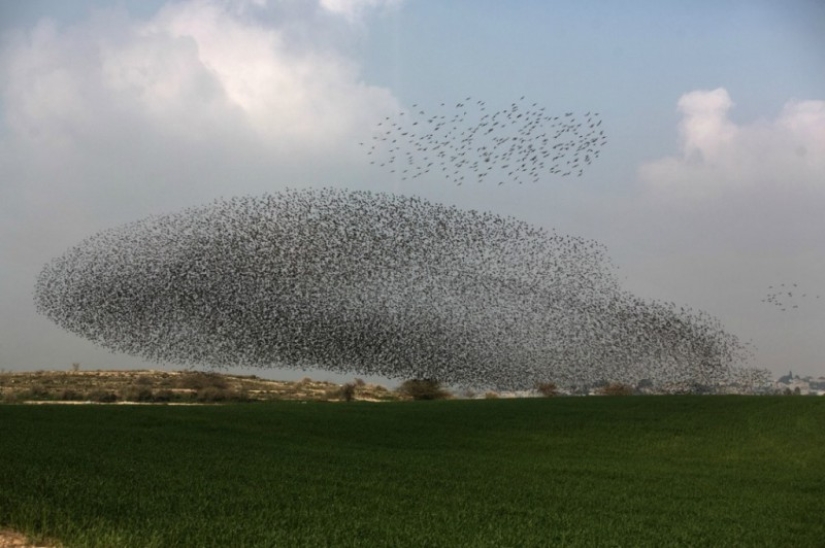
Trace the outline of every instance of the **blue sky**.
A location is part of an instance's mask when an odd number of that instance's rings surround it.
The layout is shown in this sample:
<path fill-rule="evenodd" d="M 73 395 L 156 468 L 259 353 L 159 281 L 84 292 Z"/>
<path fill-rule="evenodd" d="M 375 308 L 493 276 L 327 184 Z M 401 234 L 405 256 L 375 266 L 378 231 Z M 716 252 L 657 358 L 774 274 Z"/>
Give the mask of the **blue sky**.
<path fill-rule="evenodd" d="M 286 186 L 337 186 L 413 194 L 465 208 L 489 210 L 606 244 L 627 288 L 646 298 L 672 301 L 708 311 L 757 349 L 753 366 L 825 376 L 825 302 L 808 299 L 789 312 L 761 302 L 771 285 L 795 282 L 812 294 L 825 291 L 825 97 L 825 4 L 816 1 L 578 2 L 532 2 L 373 0 L 0 1 L 0 257 L 0 369 L 58 369 L 79 361 L 87 368 L 144 367 L 138 359 L 112 355 L 66 333 L 34 313 L 30 296 L 34 277 L 45 262 L 93 232 L 145 216 L 208 202 L 216 197 L 276 191 Z M 534 185 L 457 187 L 434 177 L 409 184 L 372 167 L 356 145 L 382 117 L 417 104 L 430 107 L 469 96 L 503 108 L 523 95 L 556 113 L 599 111 L 610 139 L 598 161 L 579 179 L 548 178 Z"/>

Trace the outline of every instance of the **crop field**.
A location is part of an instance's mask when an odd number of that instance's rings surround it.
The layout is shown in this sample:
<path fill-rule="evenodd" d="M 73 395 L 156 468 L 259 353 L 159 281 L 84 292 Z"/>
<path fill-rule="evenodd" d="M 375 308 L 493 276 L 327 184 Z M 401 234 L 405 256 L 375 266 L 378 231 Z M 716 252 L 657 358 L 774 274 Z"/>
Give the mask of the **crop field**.
<path fill-rule="evenodd" d="M 825 397 L 651 396 L 368 403 L 278 402 L 202 406 L 0 405 L 0 526 L 73 546 L 127 547 L 288 546 L 497 546 L 825 546 Z"/>

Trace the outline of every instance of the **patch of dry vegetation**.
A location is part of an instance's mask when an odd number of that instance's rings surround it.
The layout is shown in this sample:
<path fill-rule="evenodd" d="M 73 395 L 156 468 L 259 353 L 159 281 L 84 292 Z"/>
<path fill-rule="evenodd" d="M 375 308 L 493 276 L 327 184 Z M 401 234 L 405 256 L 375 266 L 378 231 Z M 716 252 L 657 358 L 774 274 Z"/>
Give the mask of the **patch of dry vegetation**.
<path fill-rule="evenodd" d="M 74 369 L 70 371 L 0 372 L 0 402 L 9 403 L 38 402 L 117 403 L 215 403 L 283 400 L 310 401 L 390 401 L 403 399 L 404 397 L 379 385 L 368 384 L 359 379 L 343 385 L 304 378 L 297 382 L 269 380 L 256 377 L 225 374 L 215 372 L 138 370 L 118 371 L 81 371 Z"/>
<path fill-rule="evenodd" d="M 0 548 L 48 548 L 59 545 L 51 542 L 35 542 L 24 535 L 15 531 L 8 529 L 0 529 Z"/>

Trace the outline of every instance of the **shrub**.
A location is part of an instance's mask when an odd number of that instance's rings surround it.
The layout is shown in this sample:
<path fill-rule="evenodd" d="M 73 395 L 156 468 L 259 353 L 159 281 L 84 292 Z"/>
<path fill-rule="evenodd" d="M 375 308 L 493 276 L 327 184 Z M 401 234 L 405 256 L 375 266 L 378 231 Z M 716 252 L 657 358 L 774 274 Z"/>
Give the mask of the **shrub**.
<path fill-rule="evenodd" d="M 148 376 L 144 375 L 145 376 L 140 376 L 135 379 L 134 382 L 135 384 L 143 386 L 149 386 L 153 384 L 153 383 L 152 379 Z"/>
<path fill-rule="evenodd" d="M 144 387 L 130 387 L 123 396 L 124 401 L 143 402 L 152 402 L 156 400 L 151 389 Z"/>
<path fill-rule="evenodd" d="M 22 393 L 20 397 L 21 400 L 45 400 L 52 399 L 52 395 L 49 391 L 44 385 L 40 384 L 35 384 L 30 388 Z"/>
<path fill-rule="evenodd" d="M 79 401 L 84 399 L 83 395 L 75 390 L 66 388 L 68 389 L 64 389 L 60 395 L 60 401 Z"/>
<path fill-rule="evenodd" d="M 341 388 L 339 393 L 341 398 L 348 402 L 355 400 L 356 389 L 356 385 L 353 383 L 345 383 Z"/>
<path fill-rule="evenodd" d="M 21 394 L 10 390 L 4 391 L 0 389 L 0 402 L 7 403 L 14 403 L 22 400 Z"/>
<path fill-rule="evenodd" d="M 436 400 L 450 398 L 450 393 L 442 389 L 439 381 L 432 379 L 412 379 L 406 381 L 399 387 L 398 392 L 407 396 L 415 400 Z"/>
<path fill-rule="evenodd" d="M 543 382 L 536 385 L 536 390 L 542 395 L 546 397 L 552 397 L 558 395 L 558 388 L 556 384 L 551 382 Z"/>
<path fill-rule="evenodd" d="M 171 390 L 165 389 L 161 390 L 154 394 L 154 401 L 156 402 L 163 403 L 172 401 L 176 398 L 174 394 Z"/>
<path fill-rule="evenodd" d="M 236 402 L 251 402 L 254 398 L 251 397 L 248 391 L 244 388 L 241 388 L 237 390 L 230 390 L 230 400 Z"/>
<path fill-rule="evenodd" d="M 196 396 L 196 401 L 203 403 L 225 402 L 230 398 L 227 390 L 215 387 L 205 387 L 197 391 Z"/>
<path fill-rule="evenodd" d="M 623 396 L 632 395 L 634 391 L 633 387 L 625 384 L 619 383 L 611 383 L 603 387 L 598 390 L 598 394 L 609 396 Z"/>
<path fill-rule="evenodd" d="M 91 401 L 99 403 L 113 403 L 118 401 L 118 396 L 114 393 L 109 391 L 101 390 L 94 390 L 87 395 L 87 398 Z"/>
<path fill-rule="evenodd" d="M 209 386 L 197 391 L 195 397 L 198 402 L 205 403 L 216 403 L 232 401 L 233 402 L 238 402 L 249 401 L 248 394 L 244 391 L 237 392 L 227 388 L 220 388 L 213 386 Z"/>
<path fill-rule="evenodd" d="M 179 387 L 197 390 L 208 388 L 227 389 L 229 385 L 225 378 L 219 374 L 210 372 L 189 372 L 182 375 L 178 382 Z"/>

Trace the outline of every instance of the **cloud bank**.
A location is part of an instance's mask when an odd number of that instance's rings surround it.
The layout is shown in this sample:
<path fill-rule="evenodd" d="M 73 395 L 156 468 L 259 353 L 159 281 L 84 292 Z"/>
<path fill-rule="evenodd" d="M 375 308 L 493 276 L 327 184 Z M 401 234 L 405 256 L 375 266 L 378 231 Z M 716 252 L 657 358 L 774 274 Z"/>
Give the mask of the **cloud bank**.
<path fill-rule="evenodd" d="M 63 30 L 44 20 L 34 30 L 11 41 L 5 52 L 4 101 L 10 128 L 20 135 L 68 139 L 98 129 L 93 120 L 102 120 L 101 107 L 143 119 L 156 130 L 173 131 L 182 139 L 201 139 L 205 130 L 250 130 L 269 145 L 332 143 L 380 108 L 395 105 L 389 91 L 361 82 L 357 63 L 327 45 L 329 40 L 315 40 L 326 45 L 318 48 L 305 39 L 297 48 L 291 32 L 301 11 L 290 14 L 281 10 L 278 25 L 265 25 L 238 7 L 250 3 L 197 0 L 169 4 L 149 21 L 131 21 L 124 12 L 99 12 L 89 24 Z M 362 2 L 324 2 L 327 10 L 349 16 L 365 8 Z"/>
<path fill-rule="evenodd" d="M 678 109 L 683 117 L 679 127 L 681 155 L 663 158 L 640 166 L 640 178 L 649 191 L 664 199 L 699 200 L 718 197 L 728 191 L 793 189 L 825 189 L 825 100 L 788 101 L 774 120 L 759 120 L 749 124 L 736 125 L 728 115 L 734 104 L 724 87 L 710 91 L 693 91 L 682 96 L 678 102 Z"/>

